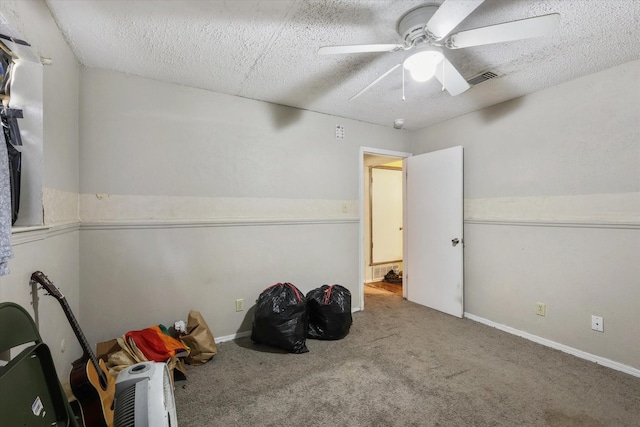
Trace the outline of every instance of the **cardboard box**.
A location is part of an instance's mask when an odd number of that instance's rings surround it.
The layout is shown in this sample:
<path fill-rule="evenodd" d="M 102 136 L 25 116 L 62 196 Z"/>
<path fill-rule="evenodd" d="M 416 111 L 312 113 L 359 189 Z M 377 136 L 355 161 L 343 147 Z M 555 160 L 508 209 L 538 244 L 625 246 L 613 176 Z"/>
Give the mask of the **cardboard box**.
<path fill-rule="evenodd" d="M 112 339 L 107 341 L 101 342 L 96 345 L 96 354 L 97 358 L 102 359 L 106 363 L 108 360 L 108 355 L 116 352 L 122 350 L 116 339 Z"/>

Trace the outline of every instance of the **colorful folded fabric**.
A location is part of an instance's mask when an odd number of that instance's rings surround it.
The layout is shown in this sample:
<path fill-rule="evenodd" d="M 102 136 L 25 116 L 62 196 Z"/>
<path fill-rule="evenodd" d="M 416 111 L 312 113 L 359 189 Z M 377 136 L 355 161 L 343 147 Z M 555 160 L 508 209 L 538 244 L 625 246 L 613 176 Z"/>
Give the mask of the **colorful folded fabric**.
<path fill-rule="evenodd" d="M 144 355 L 149 360 L 160 362 L 165 362 L 173 356 L 187 356 L 188 350 L 184 344 L 178 340 L 162 332 L 160 326 L 154 326 L 141 330 L 128 332 L 125 336 L 126 340 L 133 340 L 136 346 Z"/>

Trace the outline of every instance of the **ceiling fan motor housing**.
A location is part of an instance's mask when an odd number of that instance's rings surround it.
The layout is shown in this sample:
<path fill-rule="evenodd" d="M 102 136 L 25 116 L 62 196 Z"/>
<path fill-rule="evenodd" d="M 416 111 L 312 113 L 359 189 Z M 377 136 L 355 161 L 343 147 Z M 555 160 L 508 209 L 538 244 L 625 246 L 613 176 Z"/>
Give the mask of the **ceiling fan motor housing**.
<path fill-rule="evenodd" d="M 438 9 L 440 5 L 434 4 L 426 4 L 413 9 L 404 14 L 400 19 L 397 26 L 397 31 L 404 41 L 405 46 L 409 47 L 419 42 L 424 41 L 430 44 L 435 40 L 428 34 L 425 28 L 427 23 Z"/>

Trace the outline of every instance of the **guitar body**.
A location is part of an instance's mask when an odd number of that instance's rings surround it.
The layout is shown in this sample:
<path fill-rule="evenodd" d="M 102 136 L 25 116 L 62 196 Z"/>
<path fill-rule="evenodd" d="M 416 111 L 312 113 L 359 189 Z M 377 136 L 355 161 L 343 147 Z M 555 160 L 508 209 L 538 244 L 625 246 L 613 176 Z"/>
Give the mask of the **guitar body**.
<path fill-rule="evenodd" d="M 99 360 L 100 369 L 106 374 L 107 383 L 105 387 L 101 384 L 100 377 L 94 366 L 91 362 L 89 355 L 85 356 L 73 362 L 70 377 L 70 384 L 74 395 L 80 403 L 83 421 L 85 427 L 113 427 L 114 409 L 115 381 L 109 373 L 103 360 Z"/>

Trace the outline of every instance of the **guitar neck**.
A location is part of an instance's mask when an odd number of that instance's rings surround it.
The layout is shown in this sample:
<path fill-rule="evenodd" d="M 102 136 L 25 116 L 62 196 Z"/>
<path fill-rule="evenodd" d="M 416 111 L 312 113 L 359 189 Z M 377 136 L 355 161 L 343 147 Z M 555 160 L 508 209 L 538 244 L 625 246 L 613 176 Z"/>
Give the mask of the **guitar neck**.
<path fill-rule="evenodd" d="M 105 375 L 100 368 L 98 360 L 96 356 L 92 350 L 87 340 L 69 306 L 64 296 L 56 297 L 56 298 L 60 303 L 67 318 L 79 342 L 84 353 L 91 361 L 101 378 Z"/>

